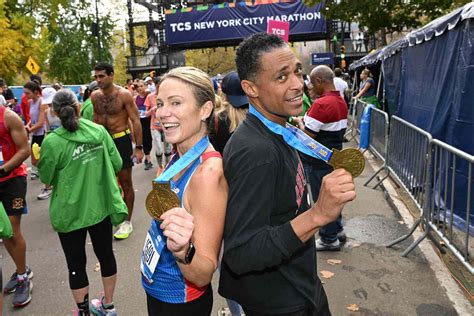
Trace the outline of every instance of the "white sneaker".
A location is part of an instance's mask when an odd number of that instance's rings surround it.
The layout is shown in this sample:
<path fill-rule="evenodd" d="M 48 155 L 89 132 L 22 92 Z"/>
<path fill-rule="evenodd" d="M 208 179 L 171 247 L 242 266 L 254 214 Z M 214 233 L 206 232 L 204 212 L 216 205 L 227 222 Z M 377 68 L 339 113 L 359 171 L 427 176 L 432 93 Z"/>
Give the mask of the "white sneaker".
<path fill-rule="evenodd" d="M 45 188 L 43 188 L 40 193 L 37 197 L 38 200 L 44 200 L 50 198 L 52 194 L 52 187 L 51 189 Z"/>
<path fill-rule="evenodd" d="M 129 236 L 133 231 L 133 227 L 131 222 L 129 221 L 125 221 L 119 225 L 117 230 L 114 235 L 114 238 L 119 239 L 125 239 L 129 237 Z"/>

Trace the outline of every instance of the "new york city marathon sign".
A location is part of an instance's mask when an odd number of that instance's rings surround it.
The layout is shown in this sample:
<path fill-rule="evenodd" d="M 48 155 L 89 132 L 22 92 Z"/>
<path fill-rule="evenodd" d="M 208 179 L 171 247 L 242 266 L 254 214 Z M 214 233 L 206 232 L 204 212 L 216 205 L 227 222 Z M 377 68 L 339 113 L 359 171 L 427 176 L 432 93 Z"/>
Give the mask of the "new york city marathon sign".
<path fill-rule="evenodd" d="M 311 33 L 326 32 L 326 23 L 321 13 L 322 4 L 317 4 L 310 8 L 305 6 L 301 1 L 289 2 L 282 1 L 278 3 L 270 3 L 251 6 L 245 2 L 229 3 L 211 6 L 202 6 L 166 11 L 166 40 L 168 45 L 187 44 L 191 43 L 219 41 L 245 38 L 255 33 L 266 31 L 268 20 L 285 21 L 290 22 L 290 36 Z M 268 0 L 263 2 L 276 2 Z"/>

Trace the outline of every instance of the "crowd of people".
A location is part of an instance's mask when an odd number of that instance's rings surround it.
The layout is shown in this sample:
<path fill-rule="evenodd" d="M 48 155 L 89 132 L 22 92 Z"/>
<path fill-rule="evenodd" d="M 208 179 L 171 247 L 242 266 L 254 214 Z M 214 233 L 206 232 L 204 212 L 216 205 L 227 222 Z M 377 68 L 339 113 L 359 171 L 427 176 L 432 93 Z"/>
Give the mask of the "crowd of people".
<path fill-rule="evenodd" d="M 124 87 L 114 84 L 114 67 L 102 62 L 93 67 L 94 79 L 79 97 L 69 90 L 42 86 L 41 78 L 35 76 L 23 87 L 27 103 L 21 117 L 4 105 L 0 105 L 0 143 L 3 161 L 0 165 L 0 200 L 13 227 L 13 238 L 2 240 L 17 269 L 4 286 L 4 293 L 14 293 L 13 305 L 20 308 L 30 302 L 33 272 L 26 262 L 26 243 L 21 233 L 21 217 L 28 209 L 25 201 L 28 171 L 25 161 L 31 155 L 31 177 L 37 177 L 45 185 L 40 198 L 50 198 L 49 214 L 53 229 L 57 232 L 69 272 L 69 284 L 79 315 L 117 315 L 113 297 L 117 279 L 117 265 L 112 247 L 113 238 L 126 239 L 133 232 L 132 219 L 135 201 L 131 167 L 143 161 L 145 170 L 153 170 L 152 152 L 156 158 L 158 182 L 166 183 L 181 202 L 150 222 L 141 258 L 141 279 L 149 315 L 210 315 L 213 302 L 211 280 L 217 269 L 220 274 L 218 293 L 227 298 L 232 315 L 331 315 L 328 300 L 317 274 L 315 251 L 339 250 L 345 239 L 341 214 L 344 205 L 356 198 L 353 178 L 345 169 L 335 169 L 314 157 L 303 154 L 303 140 L 317 141 L 329 148 L 341 149 L 347 122 L 347 86 L 340 82 L 340 70 L 318 65 L 305 79 L 301 63 L 283 40 L 274 34 L 258 33 L 243 41 L 236 51 L 236 69 L 217 81 L 195 67 L 181 67 L 172 69 L 162 76 L 127 82 Z M 100 265 L 104 297 L 90 300 L 86 263 L 85 239 L 88 233 Z M 295 136 L 289 124 L 299 127 L 301 133 Z"/>

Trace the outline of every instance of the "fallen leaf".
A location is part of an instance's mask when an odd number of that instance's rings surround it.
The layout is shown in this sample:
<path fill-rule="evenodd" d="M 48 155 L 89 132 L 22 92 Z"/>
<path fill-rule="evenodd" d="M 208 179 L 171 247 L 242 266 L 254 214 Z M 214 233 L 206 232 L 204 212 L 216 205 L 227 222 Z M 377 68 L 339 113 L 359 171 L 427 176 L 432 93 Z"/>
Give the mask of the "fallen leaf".
<path fill-rule="evenodd" d="M 95 272 L 99 272 L 100 270 L 100 264 L 101 263 L 97 262 L 94 269 Z"/>
<path fill-rule="evenodd" d="M 334 273 L 326 270 L 321 270 L 320 273 L 323 278 L 328 279 L 332 278 L 334 275 Z"/>
<path fill-rule="evenodd" d="M 350 311 L 355 312 L 359 311 L 359 306 L 356 304 L 351 304 L 345 308 L 348 309 Z"/>
<path fill-rule="evenodd" d="M 399 224 L 404 224 L 406 222 L 402 221 L 398 221 Z"/>
<path fill-rule="evenodd" d="M 328 264 L 333 265 L 341 264 L 342 262 L 341 260 L 337 259 L 328 259 L 327 262 Z"/>

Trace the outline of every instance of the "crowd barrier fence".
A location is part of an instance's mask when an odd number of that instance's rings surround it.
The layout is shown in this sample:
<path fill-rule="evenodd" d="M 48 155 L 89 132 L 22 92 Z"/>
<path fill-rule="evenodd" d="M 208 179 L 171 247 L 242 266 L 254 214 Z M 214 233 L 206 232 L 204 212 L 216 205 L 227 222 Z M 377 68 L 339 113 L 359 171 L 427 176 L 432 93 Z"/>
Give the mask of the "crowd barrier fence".
<path fill-rule="evenodd" d="M 432 142 L 431 154 L 432 160 L 432 173 L 428 190 L 428 196 L 430 197 L 426 214 L 427 231 L 431 230 L 436 233 L 446 246 L 461 262 L 473 275 L 474 273 L 474 267 L 470 261 L 469 246 L 470 229 L 471 199 L 472 168 L 474 161 L 474 156 L 468 154 L 435 138 Z M 464 230 L 454 228 L 454 213 L 458 210 L 465 210 L 466 216 Z M 461 199 L 457 196 L 455 196 L 456 186 L 463 186 L 467 187 L 465 199 Z M 463 174 L 464 170 L 468 173 Z"/>
<path fill-rule="evenodd" d="M 386 158 L 389 132 L 389 119 L 387 113 L 374 107 L 371 109 L 370 124 L 370 134 L 369 149 L 374 155 L 380 159 L 385 162 Z"/>
<path fill-rule="evenodd" d="M 383 166 L 376 171 L 363 185 L 368 186 L 381 171 L 386 172 L 372 188 L 376 188 L 390 175 L 406 192 L 420 213 L 420 218 L 416 220 L 407 234 L 389 243 L 386 247 L 391 247 L 410 237 L 419 225 L 423 226 L 425 231 L 421 236 L 402 252 L 402 256 L 406 256 L 423 240 L 428 236 L 443 253 L 444 249 L 437 240 L 433 238 L 432 231 L 436 234 L 469 271 L 474 275 L 474 269 L 470 261 L 469 246 L 470 229 L 472 168 L 474 157 L 441 141 L 432 138 L 431 134 L 412 124 L 396 116 L 392 116 L 390 124 L 386 113 L 372 108 L 371 119 L 370 151 L 384 162 Z M 455 199 L 456 167 L 461 164 L 468 167 L 466 179 L 467 193 L 466 200 L 460 203 Z M 453 227 L 453 215 L 459 209 L 466 210 L 466 223 L 464 231 Z M 360 124 L 360 118 L 356 124 Z"/>

